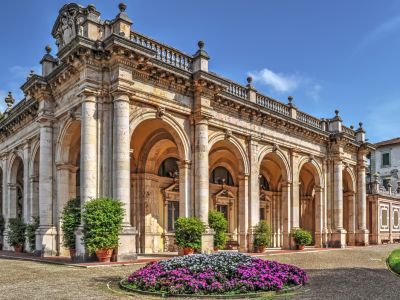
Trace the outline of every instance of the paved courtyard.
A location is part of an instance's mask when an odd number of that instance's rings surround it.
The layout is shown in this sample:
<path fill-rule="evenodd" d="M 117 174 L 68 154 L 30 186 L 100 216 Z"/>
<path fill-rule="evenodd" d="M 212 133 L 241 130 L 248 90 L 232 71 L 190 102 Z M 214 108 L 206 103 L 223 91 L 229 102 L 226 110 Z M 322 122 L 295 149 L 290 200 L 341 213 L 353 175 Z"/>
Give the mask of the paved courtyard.
<path fill-rule="evenodd" d="M 400 245 L 385 245 L 360 248 L 316 252 L 268 255 L 267 258 L 297 265 L 307 270 L 311 278 L 310 283 L 305 287 L 294 294 L 280 296 L 279 299 L 400 299 L 400 277 L 395 276 L 386 269 L 385 259 L 391 250 L 400 247 Z M 115 282 L 141 266 L 108 267 L 85 269 L 23 261 L 0 259 L 0 299 L 78 299 L 82 298 L 89 299 L 151 299 L 147 297 L 132 297 L 117 291 Z M 106 286 L 110 281 L 113 291 Z"/>

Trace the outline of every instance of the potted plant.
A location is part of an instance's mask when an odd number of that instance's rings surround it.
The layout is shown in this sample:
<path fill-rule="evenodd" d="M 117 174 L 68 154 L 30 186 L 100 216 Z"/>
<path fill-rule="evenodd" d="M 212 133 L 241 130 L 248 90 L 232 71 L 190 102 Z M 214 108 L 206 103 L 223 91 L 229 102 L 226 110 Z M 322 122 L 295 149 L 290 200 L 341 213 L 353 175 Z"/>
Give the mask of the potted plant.
<path fill-rule="evenodd" d="M 304 248 L 306 245 L 310 245 L 312 242 L 312 236 L 311 232 L 307 231 L 303 229 L 298 229 L 293 231 L 292 235 L 299 250 L 304 250 Z"/>
<path fill-rule="evenodd" d="M 39 227 L 40 223 L 39 217 L 37 216 L 33 217 L 32 218 L 32 223 L 26 225 L 26 238 L 27 238 L 30 250 L 30 251 L 34 251 L 36 247 L 36 231 Z"/>
<path fill-rule="evenodd" d="M 75 231 L 81 223 L 81 207 L 80 198 L 78 197 L 69 200 L 66 204 L 63 209 L 62 216 L 62 223 L 61 227 L 63 234 L 63 246 L 69 249 L 71 259 L 75 259 L 76 249 L 76 242 Z"/>
<path fill-rule="evenodd" d="M 122 228 L 122 224 L 124 213 L 123 204 L 118 200 L 110 198 L 96 198 L 85 203 L 82 214 L 82 218 L 84 225 L 83 240 L 89 253 L 95 252 L 97 257 L 100 262 L 110 262 L 113 251 L 118 245 L 119 238 L 119 234 Z"/>
<path fill-rule="evenodd" d="M 254 245 L 258 251 L 259 253 L 263 253 L 268 245 L 270 245 L 271 239 L 271 229 L 269 225 L 266 221 L 262 220 L 255 226 L 254 231 Z"/>
<path fill-rule="evenodd" d="M 2 214 L 0 214 L 0 250 L 4 249 L 3 248 L 3 237 L 5 236 L 3 236 L 5 228 L 5 220 Z"/>
<path fill-rule="evenodd" d="M 210 211 L 208 216 L 209 226 L 213 229 L 215 233 L 214 238 L 214 250 L 217 251 L 220 249 L 224 249 L 226 245 L 227 239 L 227 234 L 226 234 L 228 227 L 228 223 L 223 213 L 213 210 L 211 211 Z"/>
<path fill-rule="evenodd" d="M 181 217 L 176 220 L 175 225 L 175 235 L 176 243 L 183 251 L 184 256 L 188 254 L 193 254 L 195 250 L 201 250 L 201 241 L 202 235 L 205 231 L 205 226 L 201 220 L 195 217 L 185 218 Z"/>
<path fill-rule="evenodd" d="M 14 218 L 9 220 L 8 230 L 8 234 L 7 239 L 9 244 L 14 247 L 15 252 L 21 253 L 23 250 L 23 246 L 25 242 L 25 235 L 26 225 L 21 218 Z"/>

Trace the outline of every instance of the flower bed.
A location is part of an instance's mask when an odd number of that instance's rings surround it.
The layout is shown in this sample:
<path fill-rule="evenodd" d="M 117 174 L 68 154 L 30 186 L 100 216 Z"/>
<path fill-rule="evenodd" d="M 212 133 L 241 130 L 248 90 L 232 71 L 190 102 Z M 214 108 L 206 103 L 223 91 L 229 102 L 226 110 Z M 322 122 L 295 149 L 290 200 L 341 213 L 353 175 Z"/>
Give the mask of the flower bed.
<path fill-rule="evenodd" d="M 219 252 L 212 254 L 198 254 L 179 257 L 155 263 L 151 263 L 143 268 L 136 271 L 130 275 L 125 283 L 125 286 L 137 290 L 151 292 L 158 292 L 163 294 L 180 295 L 230 295 L 268 291 L 276 291 L 287 288 L 304 284 L 309 279 L 304 271 L 297 267 L 276 262 L 261 259 L 238 253 Z"/>

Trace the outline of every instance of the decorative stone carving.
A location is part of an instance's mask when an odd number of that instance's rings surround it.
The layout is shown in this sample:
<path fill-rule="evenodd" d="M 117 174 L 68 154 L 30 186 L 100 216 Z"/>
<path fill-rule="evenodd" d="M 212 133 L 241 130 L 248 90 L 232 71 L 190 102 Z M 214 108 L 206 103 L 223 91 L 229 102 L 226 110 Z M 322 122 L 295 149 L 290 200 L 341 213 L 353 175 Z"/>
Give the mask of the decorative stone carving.
<path fill-rule="evenodd" d="M 158 118 L 162 118 L 165 114 L 166 112 L 165 107 L 161 107 L 161 106 L 157 108 L 156 117 Z"/>

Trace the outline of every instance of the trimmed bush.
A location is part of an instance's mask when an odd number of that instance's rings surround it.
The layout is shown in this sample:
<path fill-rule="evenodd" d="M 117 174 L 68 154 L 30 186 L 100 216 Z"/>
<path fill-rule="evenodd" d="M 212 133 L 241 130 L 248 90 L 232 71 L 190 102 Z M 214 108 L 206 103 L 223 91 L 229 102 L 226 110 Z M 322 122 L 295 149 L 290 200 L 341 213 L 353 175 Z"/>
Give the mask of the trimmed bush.
<path fill-rule="evenodd" d="M 32 217 L 32 223 L 26 225 L 26 237 L 31 251 L 34 251 L 36 248 L 36 231 L 39 227 L 40 223 L 40 220 L 38 216 L 34 216 L 36 217 Z"/>
<path fill-rule="evenodd" d="M 197 254 L 184 256 L 149 264 L 131 274 L 123 285 L 129 288 L 145 291 L 162 293 L 164 295 L 177 295 L 181 294 L 200 295 L 230 295 L 259 292 L 280 290 L 284 288 L 303 284 L 309 280 L 305 271 L 297 267 L 276 262 L 261 259 L 238 253 L 219 252 L 211 254 Z"/>
<path fill-rule="evenodd" d="M 216 211 L 213 210 L 209 212 L 208 219 L 210 228 L 211 228 L 215 231 L 214 240 L 214 248 L 220 249 L 224 249 L 227 241 L 227 234 L 226 234 L 228 227 L 228 223 L 223 213 Z"/>
<path fill-rule="evenodd" d="M 63 246 L 70 249 L 75 249 L 76 243 L 75 231 L 81 223 L 81 207 L 80 198 L 78 197 L 72 199 L 67 202 L 63 210 L 62 215 L 62 223 L 61 227 L 63 234 Z"/>
<path fill-rule="evenodd" d="M 272 232 L 271 229 L 269 225 L 266 221 L 262 220 L 256 225 L 255 230 L 254 245 L 257 247 L 266 247 L 270 245 Z"/>
<path fill-rule="evenodd" d="M 310 245 L 312 242 L 312 236 L 311 232 L 307 231 L 303 229 L 296 229 L 292 234 L 295 241 L 297 245 Z"/>
<path fill-rule="evenodd" d="M 175 232 L 176 244 L 181 248 L 191 248 L 197 250 L 201 250 L 201 241 L 202 235 L 205 231 L 205 226 L 201 220 L 195 217 L 185 218 L 181 217 L 176 220 L 175 225 Z"/>
<path fill-rule="evenodd" d="M 397 250 L 392 251 L 387 260 L 387 262 L 392 271 L 393 271 L 396 273 L 400 274 L 400 249 L 395 249 Z"/>
<path fill-rule="evenodd" d="M 21 218 L 14 218 L 9 220 L 8 233 L 7 239 L 9 244 L 14 247 L 17 246 L 23 246 L 25 242 L 25 237 L 26 225 Z"/>
<path fill-rule="evenodd" d="M 122 203 L 118 200 L 110 198 L 96 198 L 85 203 L 82 215 L 82 219 L 84 224 L 83 240 L 87 249 L 91 254 L 101 249 L 113 249 L 118 246 L 119 236 L 122 226 L 123 217 L 125 212 Z"/>

